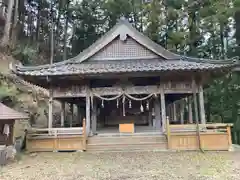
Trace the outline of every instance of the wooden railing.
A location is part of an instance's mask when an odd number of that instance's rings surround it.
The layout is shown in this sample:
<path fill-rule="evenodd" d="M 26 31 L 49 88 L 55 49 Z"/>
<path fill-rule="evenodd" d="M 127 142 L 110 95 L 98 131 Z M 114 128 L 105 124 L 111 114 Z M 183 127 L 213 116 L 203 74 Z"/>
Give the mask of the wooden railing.
<path fill-rule="evenodd" d="M 197 148 L 204 149 L 217 150 L 219 147 L 219 150 L 226 149 L 228 149 L 225 147 L 231 148 L 232 143 L 231 128 L 232 124 L 217 123 L 215 124 L 199 124 L 199 133 L 196 132 L 198 132 L 197 125 L 195 124 L 169 125 L 169 118 L 167 118 L 166 121 L 165 132 L 167 137 L 168 143 L 168 148 L 171 149 L 188 149 L 191 145 L 191 149 L 199 149 Z M 222 147 L 221 145 L 222 142 Z"/>
<path fill-rule="evenodd" d="M 87 132 L 86 131 L 85 119 L 83 119 L 83 125 L 82 127 L 78 127 L 62 128 L 31 128 L 27 130 L 27 135 L 30 136 L 34 137 L 35 136 L 53 136 L 55 137 L 65 135 L 83 135 Z"/>
<path fill-rule="evenodd" d="M 43 129 L 34 128 L 28 129 L 27 134 L 30 138 L 30 136 L 32 137 L 41 136 L 39 137 L 43 136 L 56 137 L 64 135 L 82 135 L 83 133 L 83 128 L 81 127 L 77 128 L 41 128 Z"/>
<path fill-rule="evenodd" d="M 74 148 L 80 150 L 86 150 L 87 137 L 86 130 L 86 121 L 84 117 L 83 122 L 83 126 L 81 127 L 67 128 L 43 128 L 45 129 L 32 128 L 27 130 L 27 136 L 28 148 L 31 149 L 38 150 L 37 148 L 41 149 L 51 150 L 51 147 L 53 147 L 52 149 L 57 151 L 65 148 L 68 149 L 72 146 L 74 151 Z M 48 143 L 48 147 L 42 147 L 44 143 L 44 141 Z"/>
<path fill-rule="evenodd" d="M 217 123 L 215 124 L 199 124 L 200 133 L 201 132 L 207 132 L 205 131 L 212 132 L 217 132 L 215 131 L 222 132 L 226 132 L 230 130 L 231 126 L 233 126 L 233 124 Z M 180 125 L 169 125 L 170 127 L 170 131 L 173 132 L 196 132 L 197 128 L 197 125 L 195 124 L 182 124 Z"/>
<path fill-rule="evenodd" d="M 168 149 L 171 149 L 171 135 L 170 126 L 169 117 L 167 117 L 166 120 L 166 129 L 167 137 Z"/>
<path fill-rule="evenodd" d="M 88 137 L 86 129 L 86 120 L 84 117 L 83 122 L 83 134 L 84 142 L 83 146 L 84 146 L 83 150 L 86 150 L 87 148 L 87 139 Z"/>

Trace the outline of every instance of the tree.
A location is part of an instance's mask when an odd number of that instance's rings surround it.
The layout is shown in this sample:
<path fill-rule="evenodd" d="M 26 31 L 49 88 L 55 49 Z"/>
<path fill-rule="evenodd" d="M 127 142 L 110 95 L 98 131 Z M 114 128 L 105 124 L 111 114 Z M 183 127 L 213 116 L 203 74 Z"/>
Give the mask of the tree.
<path fill-rule="evenodd" d="M 12 21 L 12 14 L 14 2 L 14 0 L 9 0 L 8 3 L 8 7 L 7 12 L 6 21 L 4 29 L 4 33 L 0 44 L 2 47 L 5 47 L 9 45 L 10 37 L 10 33 Z"/>

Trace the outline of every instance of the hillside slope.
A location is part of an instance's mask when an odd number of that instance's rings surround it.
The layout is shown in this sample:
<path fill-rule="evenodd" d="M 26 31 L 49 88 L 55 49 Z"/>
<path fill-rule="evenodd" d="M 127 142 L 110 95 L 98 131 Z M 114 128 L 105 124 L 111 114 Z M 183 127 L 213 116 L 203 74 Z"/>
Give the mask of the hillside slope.
<path fill-rule="evenodd" d="M 19 63 L 13 57 L 5 54 L 0 53 L 0 101 L 9 106 L 19 111 L 28 113 L 30 117 L 30 121 L 21 121 L 21 123 L 16 122 L 16 132 L 15 136 L 21 136 L 23 129 L 27 127 L 25 126 L 47 127 L 48 111 L 48 91 L 45 89 L 34 85 L 27 82 L 13 74 L 11 72 L 9 69 L 9 63 Z M 60 106 L 58 102 L 54 102 L 54 115 L 58 117 Z M 57 119 L 59 118 L 54 118 Z"/>

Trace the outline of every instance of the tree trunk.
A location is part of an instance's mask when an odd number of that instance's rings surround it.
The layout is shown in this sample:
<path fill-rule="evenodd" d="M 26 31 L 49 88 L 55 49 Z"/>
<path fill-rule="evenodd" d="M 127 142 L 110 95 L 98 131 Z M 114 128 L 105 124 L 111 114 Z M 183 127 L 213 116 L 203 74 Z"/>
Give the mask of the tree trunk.
<path fill-rule="evenodd" d="M 224 58 L 225 57 L 225 53 L 224 40 L 224 25 L 222 24 L 220 24 L 220 34 L 221 48 L 221 58 Z"/>
<path fill-rule="evenodd" d="M 25 19 L 26 8 L 24 2 L 25 1 L 19 1 L 19 8 L 18 6 L 19 12 L 19 23 L 18 28 L 19 28 L 17 36 L 18 40 L 20 41 L 25 38 L 26 34 L 25 33 L 25 29 L 24 24 L 26 20 Z"/>
<path fill-rule="evenodd" d="M 190 36 L 190 43 L 189 48 L 190 46 L 189 53 L 191 56 L 195 56 L 197 55 L 196 42 L 196 12 L 189 11 L 191 12 L 189 12 L 189 16 L 190 20 L 189 18 L 190 24 L 189 28 Z"/>
<path fill-rule="evenodd" d="M 9 44 L 10 35 L 11 23 L 12 13 L 14 2 L 14 0 L 9 0 L 8 3 L 7 15 L 6 20 L 6 24 L 5 24 L 3 37 L 1 41 L 1 44 L 0 45 L 3 47 L 7 47 Z"/>
<path fill-rule="evenodd" d="M 54 39 L 55 37 L 55 43 L 54 45 L 56 50 L 55 54 L 62 51 L 59 49 L 61 48 L 60 44 L 61 38 L 61 31 L 62 27 L 61 29 L 61 24 L 60 22 L 62 13 L 62 9 L 60 5 L 60 4 L 59 2 L 58 13 L 58 14 L 55 20 L 56 20 L 55 26 L 56 26 L 55 34 Z"/>
<path fill-rule="evenodd" d="M 240 10 L 237 10 L 235 13 L 234 17 L 236 30 L 235 35 L 237 46 L 235 53 L 235 56 L 240 56 Z"/>
<path fill-rule="evenodd" d="M 51 1 L 50 4 L 51 8 L 50 6 L 51 14 L 51 22 L 50 33 L 49 38 L 50 36 L 50 64 L 53 64 L 54 54 L 54 26 L 55 28 L 54 24 L 54 20 L 53 13 L 54 15 L 53 10 L 53 5 Z"/>
<path fill-rule="evenodd" d="M 35 36 L 36 41 L 39 41 L 40 35 L 41 20 L 41 16 L 42 4 L 42 0 L 40 0 L 38 6 L 37 19 L 37 23 L 36 27 L 37 25 L 36 30 L 36 38 Z"/>
<path fill-rule="evenodd" d="M 15 0 L 15 3 L 14 16 L 12 29 L 11 40 L 11 44 L 12 48 L 14 48 L 17 42 L 17 36 L 18 32 L 17 34 L 18 28 L 18 19 L 19 15 L 18 10 L 19 4 L 19 0 Z"/>
<path fill-rule="evenodd" d="M 66 60 L 67 58 L 67 47 L 68 33 L 67 35 L 68 25 L 69 17 L 67 16 L 69 16 L 68 12 L 69 4 L 69 0 L 67 2 L 66 12 L 64 13 L 66 13 L 66 17 L 64 18 L 66 18 L 65 22 L 64 33 L 64 45 L 63 56 L 63 60 Z"/>

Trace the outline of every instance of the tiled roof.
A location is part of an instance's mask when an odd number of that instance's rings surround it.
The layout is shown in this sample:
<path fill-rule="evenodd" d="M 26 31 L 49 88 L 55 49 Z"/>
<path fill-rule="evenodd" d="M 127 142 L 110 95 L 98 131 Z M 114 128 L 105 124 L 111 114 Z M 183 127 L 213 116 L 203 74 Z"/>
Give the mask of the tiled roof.
<path fill-rule="evenodd" d="M 222 63 L 216 63 L 196 62 L 188 60 L 168 60 L 152 59 L 147 60 L 125 60 L 103 61 L 96 61 L 77 63 L 71 63 L 61 64 L 49 66 L 36 67 L 32 68 L 24 68 L 18 67 L 15 73 L 20 75 L 35 76 L 39 76 L 62 75 L 71 75 L 75 74 L 84 75 L 89 75 L 109 73 L 115 73 L 138 72 L 158 72 L 180 70 L 184 71 L 191 70 L 191 71 L 198 70 L 207 70 L 223 68 L 232 66 L 234 64 L 228 63 L 230 64 Z"/>
<path fill-rule="evenodd" d="M 1 103 L 0 104 L 0 120 L 8 120 L 23 119 L 28 119 L 28 116 L 26 114 L 22 113 L 21 113 L 10 108 Z"/>

